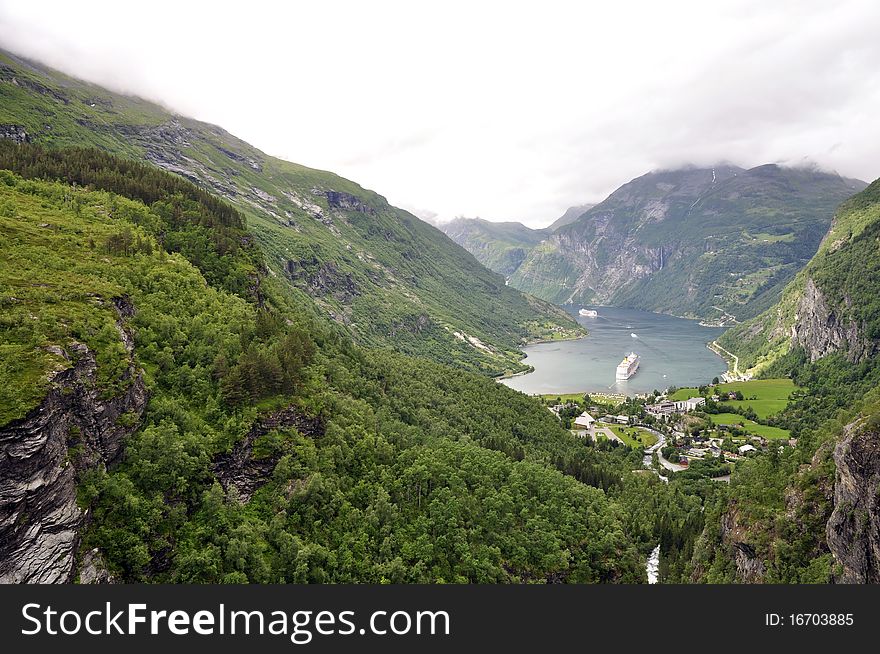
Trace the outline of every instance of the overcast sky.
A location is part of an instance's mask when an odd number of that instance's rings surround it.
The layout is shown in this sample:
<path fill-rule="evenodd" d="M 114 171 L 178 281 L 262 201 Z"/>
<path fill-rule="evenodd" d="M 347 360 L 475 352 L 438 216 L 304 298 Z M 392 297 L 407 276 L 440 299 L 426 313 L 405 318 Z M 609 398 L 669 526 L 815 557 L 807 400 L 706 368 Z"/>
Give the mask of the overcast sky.
<path fill-rule="evenodd" d="M 167 2 L 0 0 L 0 42 L 10 49 L 86 79 L 159 101 L 179 112 L 220 125 L 268 153 L 314 167 L 332 170 L 379 192 L 396 205 L 444 219 L 462 215 L 546 225 L 571 205 L 600 200 L 630 178 L 659 167 L 729 161 L 746 167 L 768 162 L 814 164 L 869 181 L 880 175 L 880 2 L 865 0 L 602 2 L 384 2 L 380 0 L 301 2 Z"/>

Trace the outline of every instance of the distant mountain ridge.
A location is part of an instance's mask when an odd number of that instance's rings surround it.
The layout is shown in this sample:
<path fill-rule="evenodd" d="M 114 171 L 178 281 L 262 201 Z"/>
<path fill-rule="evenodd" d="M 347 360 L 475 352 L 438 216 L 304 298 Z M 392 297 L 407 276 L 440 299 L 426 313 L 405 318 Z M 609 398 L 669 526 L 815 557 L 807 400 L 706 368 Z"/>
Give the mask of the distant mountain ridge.
<path fill-rule="evenodd" d="M 533 247 L 545 240 L 551 233 L 550 229 L 533 230 L 517 222 L 492 222 L 477 218 L 458 218 L 440 226 L 450 238 L 472 254 L 486 267 L 506 277 L 512 274 L 519 267 Z"/>
<path fill-rule="evenodd" d="M 574 221 L 595 204 L 585 204 L 570 208 L 547 228 L 537 229 L 530 228 L 518 222 L 493 222 L 478 218 L 469 218 L 461 217 L 437 226 L 456 242 L 476 257 L 478 261 L 491 270 L 507 277 L 514 273 L 534 248 L 545 240 L 557 229 Z"/>
<path fill-rule="evenodd" d="M 556 230 L 547 240 L 534 248 L 509 279 L 510 285 L 558 304 L 598 303 L 627 306 L 710 320 L 741 320 L 756 315 L 776 301 L 782 289 L 814 254 L 839 203 L 863 188 L 866 183 L 811 169 L 785 168 L 770 164 L 747 170 L 729 165 L 650 172 L 620 187 L 605 200 L 582 214 L 577 220 Z"/>
<path fill-rule="evenodd" d="M 574 222 L 584 213 L 595 206 L 595 203 L 582 204 L 584 205 L 573 206 L 567 209 L 565 213 L 548 226 L 549 231 L 554 231 L 558 229 Z"/>

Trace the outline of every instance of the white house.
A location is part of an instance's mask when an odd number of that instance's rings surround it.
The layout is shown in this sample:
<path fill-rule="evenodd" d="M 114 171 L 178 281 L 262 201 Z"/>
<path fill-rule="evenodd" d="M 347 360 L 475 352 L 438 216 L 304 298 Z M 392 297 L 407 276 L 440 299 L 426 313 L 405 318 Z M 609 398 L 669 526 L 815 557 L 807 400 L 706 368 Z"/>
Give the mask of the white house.
<path fill-rule="evenodd" d="M 583 429 L 587 430 L 591 429 L 594 423 L 595 423 L 595 419 L 591 415 L 585 411 L 579 416 L 574 420 L 574 424 L 575 428 Z"/>
<path fill-rule="evenodd" d="M 616 423 L 625 425 L 629 423 L 629 416 L 625 415 L 618 415 L 614 417 L 614 419 Z"/>
<path fill-rule="evenodd" d="M 739 447 L 738 450 L 739 454 L 743 456 L 750 452 L 758 451 L 752 444 L 746 444 Z"/>
<path fill-rule="evenodd" d="M 696 397 L 688 399 L 684 402 L 684 408 L 685 412 L 690 412 L 698 409 L 701 405 L 705 404 L 706 400 L 704 397 Z"/>

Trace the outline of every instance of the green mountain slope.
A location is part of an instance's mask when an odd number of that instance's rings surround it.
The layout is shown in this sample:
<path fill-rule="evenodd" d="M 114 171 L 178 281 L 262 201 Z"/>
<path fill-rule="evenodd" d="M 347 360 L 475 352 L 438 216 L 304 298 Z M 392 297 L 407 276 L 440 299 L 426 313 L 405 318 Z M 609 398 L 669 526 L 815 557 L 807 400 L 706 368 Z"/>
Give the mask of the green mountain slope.
<path fill-rule="evenodd" d="M 730 166 L 653 172 L 631 181 L 569 225 L 559 228 L 547 241 L 534 249 L 510 279 L 511 285 L 556 303 L 601 303 L 636 307 L 680 315 L 722 321 L 752 317 L 776 301 L 783 287 L 813 255 L 829 225 L 836 205 L 863 187 L 863 183 L 822 172 L 767 165 L 745 170 Z"/>
<path fill-rule="evenodd" d="M 835 215 L 832 225 L 815 256 L 786 288 L 779 302 L 759 316 L 725 333 L 721 339 L 722 344 L 740 357 L 740 368 L 759 374 L 773 366 L 796 349 L 802 349 L 809 361 L 816 361 L 828 355 L 842 353 L 856 363 L 874 355 L 880 334 L 880 307 L 877 303 L 876 291 L 880 286 L 880 259 L 877 255 L 876 240 L 880 234 L 880 184 L 876 181 L 863 191 L 842 204 Z"/>
<path fill-rule="evenodd" d="M 424 360 L 358 346 L 302 292 L 266 272 L 262 256 L 236 210 L 175 177 L 89 149 L 51 150 L 4 144 L 2 162 L 34 178 L 0 170 L 0 465 L 0 581 L 116 580 L 182 582 L 404 582 L 645 581 L 644 560 L 654 543 L 665 486 L 652 476 L 630 474 L 640 463 L 640 453 L 575 438 L 539 403 L 485 377 Z M 61 171 L 90 176 L 89 187 L 39 178 Z"/>
<path fill-rule="evenodd" d="M 789 375 L 806 391 L 787 407 L 781 418 L 798 439 L 797 447 L 738 465 L 730 482 L 729 501 L 714 508 L 692 558 L 692 579 L 707 581 L 880 583 L 880 503 L 876 492 L 880 478 L 880 354 L 880 183 L 879 179 L 840 206 L 832 226 L 815 256 L 786 288 L 780 301 L 761 315 L 723 334 L 723 345 L 740 357 L 740 368 L 750 367 L 754 374 L 772 376 Z"/>
<path fill-rule="evenodd" d="M 476 257 L 479 262 L 488 268 L 506 277 L 515 271 L 533 248 L 549 236 L 550 230 L 534 230 L 515 222 L 492 222 L 481 219 L 458 218 L 441 226 L 442 230 L 454 241 Z"/>
<path fill-rule="evenodd" d="M 518 347 L 532 338 L 541 338 L 553 333 L 579 334 L 578 328 L 563 312 L 505 286 L 504 279 L 488 271 L 440 232 L 406 212 L 389 205 L 384 198 L 332 173 L 314 170 L 268 156 L 217 127 L 172 114 L 157 105 L 138 99 L 119 95 L 7 54 L 0 55 L 0 133 L 14 140 L 26 140 L 52 147 L 89 145 L 149 163 L 182 176 L 228 200 L 241 211 L 263 251 L 271 274 L 311 296 L 326 313 L 364 344 L 387 347 L 492 374 L 522 369 Z"/>

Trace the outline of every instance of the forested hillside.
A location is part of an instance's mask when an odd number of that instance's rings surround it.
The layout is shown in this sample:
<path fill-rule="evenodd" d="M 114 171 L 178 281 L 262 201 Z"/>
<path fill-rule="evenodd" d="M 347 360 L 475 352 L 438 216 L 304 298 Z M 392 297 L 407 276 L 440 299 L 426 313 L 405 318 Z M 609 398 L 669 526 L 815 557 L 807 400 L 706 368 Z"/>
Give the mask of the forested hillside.
<path fill-rule="evenodd" d="M 361 343 L 395 349 L 490 374 L 523 370 L 518 348 L 530 339 L 582 333 L 564 312 L 506 286 L 503 278 L 489 271 L 440 232 L 406 212 L 389 205 L 383 197 L 341 177 L 270 157 L 217 127 L 180 116 L 143 100 L 117 94 L 10 55 L 0 53 L 0 133 L 13 140 L 50 146 L 92 146 L 173 172 L 231 203 L 247 221 L 251 233 L 265 253 L 265 262 L 272 275 L 313 298 L 320 308 Z"/>
<path fill-rule="evenodd" d="M 644 581 L 644 559 L 662 533 L 679 534 L 679 509 L 659 479 L 629 472 L 641 466 L 639 452 L 605 443 L 597 446 L 569 434 L 541 404 L 487 378 L 424 360 L 358 346 L 303 295 L 269 274 L 236 210 L 175 177 L 90 149 L 44 151 L 32 145 L 3 145 L 2 164 L 23 171 L 31 180 L 7 170 L 0 175 L 0 220 L 4 257 L 0 272 L 0 373 L 0 462 L 5 474 L 0 496 L 0 578 L 6 581 L 124 580 L 205 582 L 438 581 L 538 581 L 603 582 Z"/>

